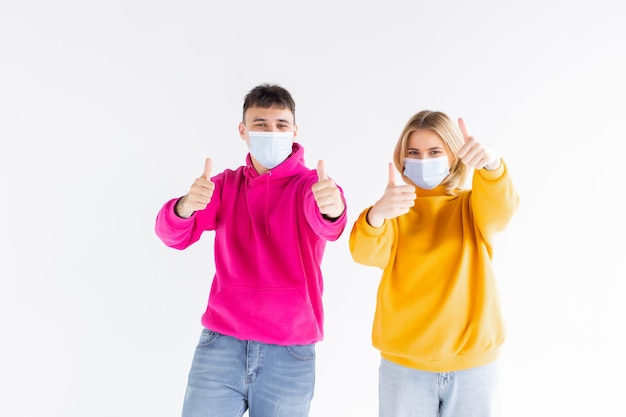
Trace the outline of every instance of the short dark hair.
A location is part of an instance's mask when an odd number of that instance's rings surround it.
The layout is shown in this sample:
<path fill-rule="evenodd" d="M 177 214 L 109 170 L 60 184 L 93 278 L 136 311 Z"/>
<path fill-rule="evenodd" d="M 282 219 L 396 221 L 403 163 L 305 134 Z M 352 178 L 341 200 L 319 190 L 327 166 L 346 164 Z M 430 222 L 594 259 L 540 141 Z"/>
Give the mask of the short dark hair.
<path fill-rule="evenodd" d="M 244 99 L 243 110 L 243 119 L 245 122 L 245 113 L 249 108 L 254 107 L 269 108 L 273 106 L 277 106 L 282 109 L 287 108 L 293 113 L 295 122 L 295 103 L 290 93 L 284 88 L 278 85 L 265 83 L 257 86 L 250 90 Z"/>

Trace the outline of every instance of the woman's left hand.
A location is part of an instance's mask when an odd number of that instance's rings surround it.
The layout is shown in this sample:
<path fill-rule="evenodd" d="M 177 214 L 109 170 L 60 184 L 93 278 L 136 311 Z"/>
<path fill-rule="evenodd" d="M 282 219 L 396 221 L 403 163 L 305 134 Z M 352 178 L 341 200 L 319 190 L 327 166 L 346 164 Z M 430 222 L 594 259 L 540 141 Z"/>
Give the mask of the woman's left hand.
<path fill-rule="evenodd" d="M 465 124 L 462 118 L 458 118 L 458 122 L 465 144 L 458 150 L 458 155 L 464 164 L 470 168 L 480 169 L 485 168 L 489 170 L 494 170 L 500 167 L 501 160 L 501 156 L 499 152 L 492 148 L 484 145 L 477 141 L 473 136 L 469 135 Z"/>

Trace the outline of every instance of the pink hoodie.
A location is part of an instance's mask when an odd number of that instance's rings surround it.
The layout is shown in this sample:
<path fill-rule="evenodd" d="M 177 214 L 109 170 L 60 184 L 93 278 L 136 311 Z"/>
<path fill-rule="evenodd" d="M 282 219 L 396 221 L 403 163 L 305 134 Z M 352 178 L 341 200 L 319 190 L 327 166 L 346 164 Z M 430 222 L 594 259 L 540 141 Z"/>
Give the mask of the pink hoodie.
<path fill-rule="evenodd" d="M 211 330 L 243 340 L 252 340 L 279 345 L 310 344 L 323 339 L 323 308 L 322 304 L 323 282 L 320 266 L 327 241 L 335 241 L 341 236 L 347 221 L 347 210 L 335 221 L 326 220 L 321 216 L 310 187 L 318 180 L 316 171 L 306 167 L 304 163 L 304 148 L 295 142 L 291 156 L 281 164 L 261 176 L 256 172 L 248 153 L 247 164 L 234 171 L 229 169 L 212 177 L 215 187 L 213 197 L 206 209 L 196 212 L 188 219 L 179 218 L 173 211 L 178 198 L 168 201 L 157 214 L 155 229 L 157 235 L 167 246 L 182 250 L 199 240 L 203 231 L 215 230 L 214 256 L 215 271 L 206 311 L 202 317 L 202 325 Z"/>

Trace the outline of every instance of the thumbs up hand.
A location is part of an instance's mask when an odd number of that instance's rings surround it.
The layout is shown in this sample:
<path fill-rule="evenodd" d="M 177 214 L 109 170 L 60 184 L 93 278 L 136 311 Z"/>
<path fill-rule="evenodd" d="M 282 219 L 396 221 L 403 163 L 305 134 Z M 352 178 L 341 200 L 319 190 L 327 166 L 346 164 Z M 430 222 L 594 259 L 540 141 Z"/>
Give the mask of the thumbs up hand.
<path fill-rule="evenodd" d="M 396 171 L 393 163 L 389 163 L 389 178 L 387 186 L 383 195 L 374 205 L 369 211 L 367 215 L 367 220 L 370 225 L 374 227 L 381 227 L 386 219 L 390 219 L 408 213 L 409 209 L 414 206 L 416 197 L 415 187 L 407 184 L 401 185 L 396 185 L 395 177 Z"/>
<path fill-rule="evenodd" d="M 340 192 L 334 181 L 330 180 L 326 174 L 323 160 L 319 160 L 317 166 L 318 182 L 313 185 L 311 189 L 321 214 L 331 219 L 335 219 L 341 216 L 346 208 Z"/>
<path fill-rule="evenodd" d="M 175 211 L 178 216 L 184 218 L 188 218 L 196 211 L 205 209 L 212 197 L 215 185 L 211 180 L 212 162 L 212 158 L 206 158 L 204 170 L 202 175 L 196 179 L 190 188 L 189 193 L 182 197 L 177 203 L 175 207 Z"/>
<path fill-rule="evenodd" d="M 458 150 L 458 156 L 464 164 L 470 168 L 480 169 L 485 168 L 488 170 L 495 170 L 500 166 L 501 160 L 500 154 L 493 148 L 483 145 L 476 140 L 473 136 L 469 135 L 465 124 L 462 118 L 458 118 L 458 122 L 464 141 L 464 145 Z"/>

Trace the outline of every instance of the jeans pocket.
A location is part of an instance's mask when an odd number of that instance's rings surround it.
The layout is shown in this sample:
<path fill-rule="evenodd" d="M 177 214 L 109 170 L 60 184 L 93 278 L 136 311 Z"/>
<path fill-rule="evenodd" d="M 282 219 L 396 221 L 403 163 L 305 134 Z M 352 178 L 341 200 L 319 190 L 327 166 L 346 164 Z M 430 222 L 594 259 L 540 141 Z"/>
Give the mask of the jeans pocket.
<path fill-rule="evenodd" d="M 208 329 L 204 328 L 201 333 L 200 338 L 198 343 L 198 347 L 202 347 L 207 346 L 213 343 L 220 335 L 219 333 L 212 331 Z"/>
<path fill-rule="evenodd" d="M 315 344 L 309 344 L 305 345 L 295 345 L 285 346 L 290 355 L 296 359 L 302 361 L 309 361 L 315 359 Z"/>

